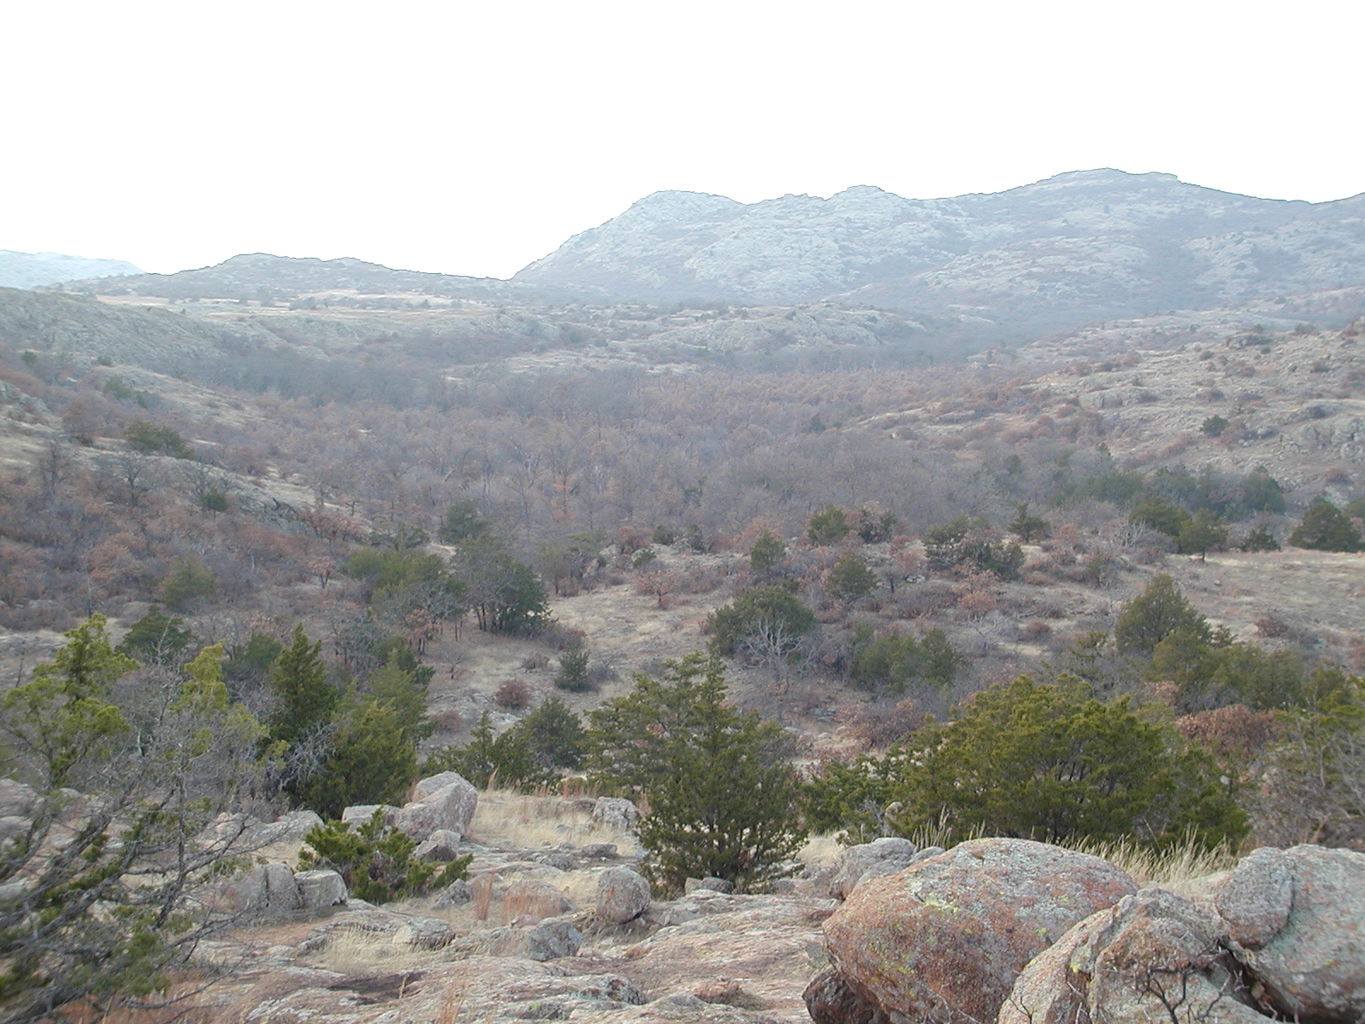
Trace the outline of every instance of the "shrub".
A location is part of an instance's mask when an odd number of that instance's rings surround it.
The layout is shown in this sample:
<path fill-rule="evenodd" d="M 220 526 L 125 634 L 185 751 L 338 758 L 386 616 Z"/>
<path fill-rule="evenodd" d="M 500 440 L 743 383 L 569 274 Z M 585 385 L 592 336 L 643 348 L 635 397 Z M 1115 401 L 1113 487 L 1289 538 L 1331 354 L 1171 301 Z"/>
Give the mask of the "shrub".
<path fill-rule="evenodd" d="M 427 775 L 454 770 L 478 788 L 485 788 L 495 783 L 506 788 L 531 791 L 554 781 L 559 774 L 538 762 L 537 753 L 526 730 L 516 726 L 499 734 L 494 731 L 490 715 L 485 711 L 471 732 L 470 741 L 462 747 L 448 747 L 432 755 L 422 766 L 422 774 Z"/>
<path fill-rule="evenodd" d="M 668 664 L 661 679 L 638 675 L 634 691 L 593 711 L 588 735 L 591 777 L 601 785 L 643 790 L 651 810 L 641 821 L 639 835 L 648 855 L 645 867 L 653 882 L 666 892 L 679 893 L 687 877 L 717 876 L 732 881 L 739 891 L 752 891 L 793 869 L 789 861 L 806 835 L 796 813 L 799 791 L 790 742 L 781 727 L 727 706 L 725 682 L 719 662 L 696 655 Z"/>
<path fill-rule="evenodd" d="M 578 693 L 586 692 L 594 688 L 589 675 L 589 655 L 587 649 L 582 646 L 563 652 L 560 658 L 560 666 L 554 680 L 554 685 L 561 690 Z"/>
<path fill-rule="evenodd" d="M 817 625 L 815 613 L 786 588 L 778 586 L 760 586 L 740 591 L 730 603 L 715 610 L 707 620 L 707 628 L 711 635 L 713 648 L 720 654 L 733 654 L 742 641 L 762 630 L 779 630 L 792 637 L 803 637 L 814 631 Z"/>
<path fill-rule="evenodd" d="M 382 809 L 377 809 L 370 818 L 353 831 L 339 820 L 314 827 L 303 837 L 307 847 L 299 852 L 300 869 L 330 868 L 340 872 L 352 897 L 378 904 L 418 895 L 466 877 L 471 855 L 456 858 L 443 866 L 435 862 L 417 860 L 412 856 L 417 842 L 402 832 L 384 823 Z"/>
<path fill-rule="evenodd" d="M 198 599 L 210 597 L 216 592 L 218 584 L 213 574 L 197 559 L 191 557 L 177 558 L 158 588 L 159 599 L 169 608 L 175 611 L 185 610 Z"/>
<path fill-rule="evenodd" d="M 771 569 L 786 557 L 787 551 L 786 544 L 770 530 L 765 529 L 755 541 L 750 551 L 750 566 L 756 572 L 762 573 Z"/>
<path fill-rule="evenodd" d="M 825 576 L 825 588 L 835 597 L 845 601 L 856 601 L 876 589 L 878 582 L 876 575 L 871 571 L 865 559 L 855 553 L 849 552 L 839 558 Z"/>
<path fill-rule="evenodd" d="M 1319 496 L 1308 508 L 1301 523 L 1290 535 L 1288 543 L 1301 548 L 1337 552 L 1357 552 L 1365 549 L 1360 532 L 1350 518 L 1326 498 Z"/>
<path fill-rule="evenodd" d="M 813 543 L 823 546 L 840 542 L 852 530 L 844 510 L 836 506 L 830 505 L 819 510 L 810 516 L 807 526 L 807 536 Z"/>
<path fill-rule="evenodd" d="M 195 455 L 178 432 L 168 427 L 158 426 L 144 420 L 134 420 L 125 428 L 124 439 L 132 450 L 148 454 L 163 454 L 182 459 L 193 459 Z"/>
<path fill-rule="evenodd" d="M 963 516 L 931 529 L 923 536 L 926 554 L 930 567 L 940 570 L 961 567 L 991 573 L 1002 579 L 1011 580 L 1017 577 L 1025 557 L 1021 547 L 1016 543 L 1007 544 L 994 538 L 984 521 Z"/>
<path fill-rule="evenodd" d="M 850 674 L 851 681 L 861 688 L 878 692 L 900 693 L 912 684 L 943 685 L 949 683 L 965 660 L 951 645 L 942 630 L 932 628 L 920 641 L 910 635 L 891 631 L 874 636 L 863 626 L 856 639 Z"/>
<path fill-rule="evenodd" d="M 520 679 L 510 678 L 502 682 L 495 693 L 494 700 L 499 706 L 509 710 L 520 710 L 525 708 L 530 704 L 531 692 L 530 685 Z"/>
<path fill-rule="evenodd" d="M 1213 637 L 1207 619 L 1190 605 L 1169 575 L 1159 574 L 1153 577 L 1144 591 L 1124 608 L 1115 624 L 1114 637 L 1120 652 L 1149 655 L 1166 636 L 1179 630 L 1186 631 L 1201 643 L 1207 645 Z"/>

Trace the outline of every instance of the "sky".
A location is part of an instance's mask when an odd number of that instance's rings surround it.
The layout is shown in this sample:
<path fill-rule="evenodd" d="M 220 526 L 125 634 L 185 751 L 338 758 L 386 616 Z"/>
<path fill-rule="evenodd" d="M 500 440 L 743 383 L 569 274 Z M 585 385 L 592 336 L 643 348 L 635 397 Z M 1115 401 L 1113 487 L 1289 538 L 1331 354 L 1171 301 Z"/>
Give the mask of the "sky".
<path fill-rule="evenodd" d="M 1365 5 L 1347 2 L 1049 2 L 709 2 L 544 2 L 237 0 L 233 3 L 133 0 L 13 0 L 0 35 L 0 94 L 6 98 L 0 164 L 0 249 L 118 258 L 162 274 L 216 263 L 238 253 L 358 258 L 407 269 L 503 278 L 656 190 L 685 188 L 753 202 L 790 193 L 826 196 L 863 183 L 915 199 L 1000 191 L 1069 170 L 1103 167 L 1172 173 L 1193 184 L 1269 198 L 1327 201 L 1365 192 L 1365 142 L 1360 133 Z"/>

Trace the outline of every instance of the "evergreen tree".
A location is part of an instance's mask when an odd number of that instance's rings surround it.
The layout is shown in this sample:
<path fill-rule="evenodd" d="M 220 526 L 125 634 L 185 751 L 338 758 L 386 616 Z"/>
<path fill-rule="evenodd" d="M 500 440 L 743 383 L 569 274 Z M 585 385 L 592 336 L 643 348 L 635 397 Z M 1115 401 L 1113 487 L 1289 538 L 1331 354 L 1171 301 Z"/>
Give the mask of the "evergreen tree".
<path fill-rule="evenodd" d="M 825 578 L 826 589 L 833 595 L 841 600 L 852 602 L 864 597 L 877 588 L 877 577 L 868 566 L 866 560 L 852 551 L 840 557 L 831 568 Z"/>
<path fill-rule="evenodd" d="M 741 891 L 755 889 L 782 875 L 806 835 L 797 818 L 799 785 L 792 766 L 792 746 L 780 726 L 728 707 L 721 663 L 694 655 L 667 666 L 661 679 L 637 675 L 635 690 L 592 711 L 588 736 L 590 776 L 603 786 L 643 791 L 651 809 L 640 825 L 641 842 L 648 852 L 647 872 L 664 891 L 680 892 L 685 878 L 712 875 L 732 880 Z"/>
<path fill-rule="evenodd" d="M 780 629 L 793 638 L 804 636 L 816 630 L 817 621 L 813 611 L 799 600 L 792 592 L 781 586 L 759 586 L 740 591 L 730 603 L 715 610 L 707 620 L 707 628 L 711 635 L 713 648 L 719 654 L 733 654 L 743 640 L 761 629 Z"/>
<path fill-rule="evenodd" d="M 1357 552 L 1365 549 L 1360 531 L 1346 514 L 1325 498 L 1320 496 L 1308 508 L 1301 523 L 1290 535 L 1288 543 L 1296 547 L 1335 552 Z"/>
<path fill-rule="evenodd" d="M 775 567 L 787 554 L 786 544 L 770 530 L 765 529 L 755 541 L 750 551 L 750 566 L 756 573 L 764 573 Z"/>
<path fill-rule="evenodd" d="M 1207 620 L 1190 605 L 1180 592 L 1173 579 L 1168 574 L 1156 574 L 1143 592 L 1125 607 L 1115 624 L 1114 635 L 1119 652 L 1147 655 L 1169 634 L 1177 630 L 1187 630 L 1205 645 L 1211 641 L 1212 634 Z"/>
<path fill-rule="evenodd" d="M 295 627 L 291 646 L 282 652 L 271 667 L 269 681 L 278 703 L 269 721 L 271 738 L 293 744 L 322 730 L 330 724 L 340 705 L 341 691 L 328 680 L 326 668 L 321 658 L 321 642 L 310 642 L 300 623 Z"/>
<path fill-rule="evenodd" d="M 357 804 L 401 804 L 417 775 L 416 747 L 412 738 L 405 733 L 399 714 L 390 706 L 366 695 L 337 718 L 326 757 L 320 770 L 301 780 L 294 790 L 300 802 L 326 818 L 338 818 L 346 806 Z"/>

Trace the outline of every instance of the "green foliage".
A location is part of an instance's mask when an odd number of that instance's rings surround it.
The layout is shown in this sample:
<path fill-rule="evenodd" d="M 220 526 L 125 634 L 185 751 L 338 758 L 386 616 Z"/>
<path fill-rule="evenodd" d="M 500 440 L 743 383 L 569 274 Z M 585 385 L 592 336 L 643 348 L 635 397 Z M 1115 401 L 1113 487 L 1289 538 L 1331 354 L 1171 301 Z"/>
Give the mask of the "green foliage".
<path fill-rule="evenodd" d="M 853 552 L 849 552 L 840 557 L 825 576 L 825 587 L 832 595 L 841 600 L 851 602 L 861 599 L 876 589 L 878 581 L 876 576 L 869 567 L 865 559 Z"/>
<path fill-rule="evenodd" d="M 1211 759 L 1187 746 L 1174 728 L 1123 697 L 1108 704 L 1096 700 L 1085 683 L 1064 679 L 1049 687 L 1022 677 L 976 694 L 954 722 L 921 729 L 906 746 L 915 753 L 891 794 L 902 802 L 901 827 L 937 820 L 958 837 L 979 829 L 987 834 L 1055 841 L 1132 839 L 1153 846 L 1176 843 L 1189 834 L 1206 846 L 1238 841 L 1245 831 L 1245 819 Z"/>
<path fill-rule="evenodd" d="M 763 573 L 773 568 L 787 556 L 787 548 L 785 543 L 770 530 L 765 529 L 755 541 L 750 551 L 750 566 L 755 572 Z"/>
<path fill-rule="evenodd" d="M 103 617 L 97 615 L 67 634 L 67 644 L 0 700 L 0 741 L 7 755 L 6 773 L 36 789 L 37 801 L 26 814 L 26 825 L 0 849 L 0 1016 L 17 1024 L 56 1019 L 68 1004 L 101 1017 L 125 999 L 163 992 L 196 944 L 212 929 L 197 886 L 235 851 L 230 840 L 205 844 L 198 840 L 219 813 L 238 804 L 259 781 L 260 725 L 239 705 L 231 704 L 220 674 L 221 649 L 207 648 L 185 668 L 183 677 L 164 672 L 125 680 L 136 664 L 112 648 Z M 85 800 L 75 803 L 69 787 L 79 790 Z"/>
<path fill-rule="evenodd" d="M 300 623 L 294 630 L 291 646 L 281 652 L 273 664 L 269 674 L 270 687 L 277 700 L 277 705 L 269 720 L 271 738 L 292 745 L 328 727 L 340 706 L 342 694 L 330 680 L 321 658 L 321 642 L 310 642 Z"/>
<path fill-rule="evenodd" d="M 419 895 L 466 877 L 471 855 L 460 857 L 442 866 L 434 862 L 417 860 L 413 857 L 416 841 L 383 822 L 383 810 L 376 810 L 370 819 L 353 831 L 339 820 L 315 827 L 303 837 L 307 846 L 299 854 L 299 869 L 329 868 L 340 872 L 352 897 L 378 904 Z"/>
<path fill-rule="evenodd" d="M 859 512 L 857 518 L 857 530 L 860 540 L 866 544 L 884 543 L 892 538 L 899 518 L 889 511 L 873 506 L 864 506 Z"/>
<path fill-rule="evenodd" d="M 1286 509 L 1286 500 L 1282 486 L 1261 466 L 1246 475 L 1239 485 L 1239 502 L 1242 508 L 1249 513 L 1282 514 Z"/>
<path fill-rule="evenodd" d="M 1006 543 L 995 538 L 984 520 L 961 516 L 951 522 L 929 529 L 923 538 L 927 559 L 931 568 L 942 570 L 957 567 L 992 573 L 1002 579 L 1009 580 L 1017 577 L 1024 560 L 1022 548 L 1016 543 Z"/>
<path fill-rule="evenodd" d="M 283 651 L 282 645 L 272 637 L 258 632 L 253 632 L 245 643 L 232 646 L 228 650 L 228 656 L 223 667 L 225 678 L 234 683 L 253 683 L 265 679 L 271 667 Z"/>
<path fill-rule="evenodd" d="M 554 680 L 554 685 L 561 690 L 578 693 L 586 692 L 594 688 L 589 675 L 589 655 L 586 648 L 581 646 L 566 651 L 561 655 L 559 668 Z"/>
<path fill-rule="evenodd" d="M 132 450 L 147 454 L 163 454 L 182 459 L 195 459 L 195 453 L 188 446 L 181 435 L 172 428 L 156 425 L 144 420 L 134 420 L 125 428 L 124 439 Z"/>
<path fill-rule="evenodd" d="M 707 629 L 710 633 L 713 649 L 719 654 L 733 654 L 742 641 L 762 629 L 779 629 L 794 637 L 804 636 L 814 631 L 817 624 L 814 612 L 786 588 L 778 586 L 759 586 L 740 591 L 730 603 L 715 610 L 707 620 Z"/>
<path fill-rule="evenodd" d="M 1018 506 L 1016 518 L 1007 525 L 1006 529 L 1013 533 L 1026 543 L 1031 543 L 1045 539 L 1050 535 L 1050 525 L 1047 520 L 1029 512 L 1029 506 L 1026 501 Z"/>
<path fill-rule="evenodd" d="M 1173 538 L 1178 537 L 1182 529 L 1190 519 L 1189 513 L 1162 496 L 1154 496 L 1143 499 L 1130 514 L 1130 522 L 1143 525 Z"/>
<path fill-rule="evenodd" d="M 432 670 L 416 665 L 409 649 L 405 647 L 391 649 L 385 664 L 369 677 L 365 686 L 375 700 L 391 709 L 399 730 L 412 741 L 419 742 L 432 734 L 436 725 L 426 712 L 428 685 Z"/>
<path fill-rule="evenodd" d="M 1230 424 L 1230 421 L 1220 415 L 1216 414 L 1206 418 L 1201 425 L 1201 431 L 1207 436 L 1216 437 L 1222 434 Z"/>
<path fill-rule="evenodd" d="M 467 588 L 467 596 L 481 630 L 496 633 L 532 633 L 549 622 L 548 597 L 544 584 L 530 567 L 515 560 L 496 541 L 480 540 L 462 545 L 453 560 L 454 569 Z"/>
<path fill-rule="evenodd" d="M 409 549 L 367 547 L 356 552 L 343 564 L 342 571 L 365 584 L 367 601 L 389 621 L 400 621 L 415 612 L 422 612 L 436 619 L 452 619 L 464 613 L 465 586 L 450 573 L 441 556 L 425 554 Z"/>
<path fill-rule="evenodd" d="M 1213 637 L 1207 620 L 1186 601 L 1171 577 L 1165 574 L 1156 574 L 1143 592 L 1125 607 L 1115 625 L 1114 636 L 1119 652 L 1148 656 L 1167 635 L 1180 630 L 1188 632 L 1201 643 L 1207 645 Z"/>
<path fill-rule="evenodd" d="M 865 625 L 857 630 L 850 672 L 851 681 L 858 687 L 879 693 L 900 693 L 912 685 L 947 685 L 966 659 L 953 648 L 941 629 L 931 629 L 920 639 L 891 630 L 874 636 Z"/>
<path fill-rule="evenodd" d="M 645 792 L 651 809 L 640 825 L 640 839 L 648 853 L 646 869 L 653 882 L 666 892 L 679 893 L 686 878 L 713 875 L 731 880 L 741 892 L 757 889 L 790 870 L 787 863 L 805 838 L 804 827 L 798 823 L 799 784 L 793 769 L 791 743 L 778 725 L 728 707 L 721 664 L 696 655 L 668 665 L 661 680 L 638 675 L 634 691 L 591 712 L 589 738 L 591 776 L 604 786 Z"/>
<path fill-rule="evenodd" d="M 449 544 L 460 544 L 468 541 L 486 538 L 492 534 L 493 524 L 479 512 L 477 502 L 471 499 L 463 499 L 448 506 L 438 532 L 438 538 L 443 542 Z"/>
<path fill-rule="evenodd" d="M 193 639 L 192 633 L 186 629 L 184 619 L 168 615 L 154 605 L 127 632 L 118 646 L 118 651 L 144 664 L 169 664 L 177 659 Z"/>
<path fill-rule="evenodd" d="M 1199 554 L 1202 561 L 1208 550 L 1223 546 L 1227 540 L 1228 531 L 1226 525 L 1213 513 L 1206 510 L 1200 510 L 1191 517 L 1187 517 L 1180 527 L 1176 537 L 1178 554 Z"/>
<path fill-rule="evenodd" d="M 515 728 L 524 733 L 536 762 L 544 768 L 576 770 L 582 767 L 586 754 L 586 734 L 581 720 L 556 694 L 544 698 L 538 706 L 521 720 Z"/>
<path fill-rule="evenodd" d="M 847 536 L 851 529 L 844 510 L 836 506 L 828 505 L 812 514 L 807 522 L 807 536 L 815 544 L 825 546 L 839 542 Z"/>
<path fill-rule="evenodd" d="M 528 730 L 516 726 L 499 734 L 495 732 L 488 712 L 484 712 L 472 730 L 470 741 L 462 747 L 448 747 L 429 758 L 421 767 L 424 775 L 454 770 L 477 788 L 485 788 L 495 784 L 501 787 L 529 792 L 552 783 L 558 778 L 558 771 L 543 762 Z"/>
<path fill-rule="evenodd" d="M 399 521 L 378 525 L 369 536 L 370 545 L 398 552 L 409 551 L 427 544 L 430 538 L 425 530 L 415 524 Z"/>
<path fill-rule="evenodd" d="M 1318 496 L 1306 511 L 1303 520 L 1290 535 L 1288 544 L 1301 548 L 1337 552 L 1357 552 L 1365 549 L 1360 531 L 1346 514 L 1324 497 Z"/>
<path fill-rule="evenodd" d="M 222 490 L 211 488 L 199 495 L 198 502 L 200 508 L 215 515 L 226 512 L 230 506 L 227 494 Z"/>
<path fill-rule="evenodd" d="M 848 764 L 829 762 L 803 786 L 802 813 L 809 830 L 815 833 L 845 832 L 849 843 L 862 843 L 891 833 L 894 829 L 887 816 L 887 808 L 894 804 L 893 793 L 907 773 L 910 756 L 904 748 L 897 748 L 880 757 L 865 755 Z"/>
<path fill-rule="evenodd" d="M 159 599 L 169 608 L 176 611 L 186 610 L 198 599 L 210 597 L 217 591 L 217 579 L 197 558 L 183 557 L 174 560 L 167 575 L 158 587 Z"/>
<path fill-rule="evenodd" d="M 1178 685 L 1177 709 L 1193 712 L 1240 702 L 1254 710 L 1275 710 L 1306 707 L 1320 700 L 1334 687 L 1341 687 L 1341 680 L 1324 669 L 1311 669 L 1296 651 L 1266 651 L 1256 646 L 1217 636 L 1211 642 L 1183 628 L 1169 633 L 1155 646 L 1147 673 L 1150 679 L 1172 681 Z"/>
<path fill-rule="evenodd" d="M 325 758 L 320 769 L 301 778 L 291 790 L 299 802 L 326 817 L 338 817 L 346 806 L 365 803 L 399 804 L 417 777 L 417 762 L 414 738 L 405 732 L 399 714 L 389 705 L 366 695 L 345 710 L 334 720 Z"/>
<path fill-rule="evenodd" d="M 1275 551 L 1281 550 L 1281 546 L 1274 534 L 1265 523 L 1261 523 L 1246 535 L 1239 545 L 1242 551 L 1250 552 Z"/>

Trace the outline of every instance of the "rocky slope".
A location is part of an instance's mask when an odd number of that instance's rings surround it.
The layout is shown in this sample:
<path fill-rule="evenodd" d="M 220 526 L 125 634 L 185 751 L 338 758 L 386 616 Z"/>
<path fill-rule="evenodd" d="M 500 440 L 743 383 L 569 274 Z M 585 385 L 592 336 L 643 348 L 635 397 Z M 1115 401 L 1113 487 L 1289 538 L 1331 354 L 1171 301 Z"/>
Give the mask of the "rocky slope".
<path fill-rule="evenodd" d="M 827 300 L 912 308 L 936 315 L 970 308 L 997 325 L 1009 320 L 1013 328 L 1056 328 L 1100 319 L 1340 288 L 1365 276 L 1365 196 L 1318 204 L 1257 199 L 1184 184 L 1171 175 L 1097 170 L 1072 172 L 999 194 L 912 201 L 865 185 L 825 198 L 791 195 L 746 206 L 723 197 L 681 192 L 656 192 L 611 221 L 576 236 L 514 277 L 516 282 L 597 289 L 603 294 L 659 300 L 698 297 L 765 303 L 791 303 Z"/>
<path fill-rule="evenodd" d="M 79 279 L 119 275 L 139 274 L 141 270 L 126 261 L 107 259 L 94 259 L 55 253 L 30 253 L 0 250 L 0 287 L 33 288 Z"/>

